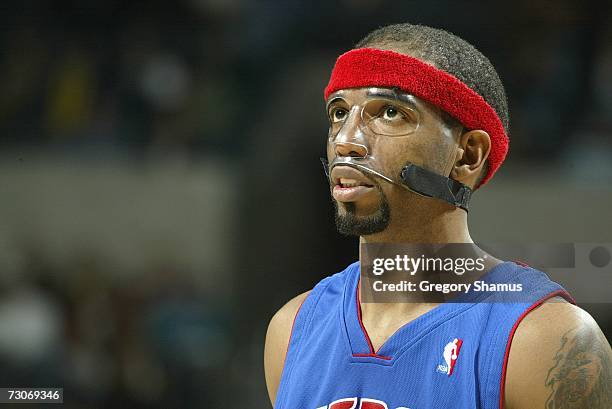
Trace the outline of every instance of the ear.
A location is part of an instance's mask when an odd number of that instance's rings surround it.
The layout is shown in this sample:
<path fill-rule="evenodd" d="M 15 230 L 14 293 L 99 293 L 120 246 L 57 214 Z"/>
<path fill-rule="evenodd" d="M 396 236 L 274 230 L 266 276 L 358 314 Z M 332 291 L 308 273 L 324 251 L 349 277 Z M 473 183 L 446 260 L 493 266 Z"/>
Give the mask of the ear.
<path fill-rule="evenodd" d="M 455 163 L 450 175 L 454 179 L 463 183 L 473 188 L 480 176 L 486 169 L 486 161 L 490 153 L 491 145 L 491 141 L 488 133 L 482 130 L 472 130 L 464 133 L 459 137 L 458 144 L 458 148 Z"/>

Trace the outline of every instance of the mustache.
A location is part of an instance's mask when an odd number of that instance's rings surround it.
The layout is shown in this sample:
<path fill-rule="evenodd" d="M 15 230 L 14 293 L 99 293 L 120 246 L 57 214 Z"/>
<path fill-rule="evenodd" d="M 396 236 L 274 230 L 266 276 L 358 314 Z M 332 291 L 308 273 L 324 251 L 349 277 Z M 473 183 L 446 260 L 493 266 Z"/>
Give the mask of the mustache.
<path fill-rule="evenodd" d="M 338 165 L 347 166 L 354 168 L 368 175 L 372 175 L 382 179 L 388 182 L 394 184 L 398 184 L 393 179 L 363 164 L 358 162 L 355 158 L 349 157 L 336 157 L 331 163 L 325 158 L 321 157 L 320 160 L 323 166 L 326 177 L 331 182 L 330 174 L 332 169 Z"/>

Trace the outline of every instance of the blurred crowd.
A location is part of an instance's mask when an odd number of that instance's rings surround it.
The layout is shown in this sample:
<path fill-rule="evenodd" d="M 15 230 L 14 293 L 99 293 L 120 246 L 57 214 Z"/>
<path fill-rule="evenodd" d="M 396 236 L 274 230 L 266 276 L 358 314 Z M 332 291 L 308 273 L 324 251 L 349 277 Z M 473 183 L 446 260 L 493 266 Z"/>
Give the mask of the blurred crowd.
<path fill-rule="evenodd" d="M 109 168 L 127 166 L 135 173 L 172 162 L 185 170 L 171 181 L 180 185 L 191 168 L 212 161 L 231 164 L 226 189 L 237 202 L 229 206 L 217 194 L 201 193 L 225 207 L 228 235 L 215 235 L 205 245 L 211 254 L 234 254 L 234 264 L 204 272 L 187 258 L 158 257 L 158 247 L 151 247 L 151 263 L 136 273 L 103 250 L 68 248 L 61 262 L 51 262 L 43 248 L 49 244 L 35 234 L 9 233 L 0 238 L 0 320 L 0 384 L 7 386 L 64 386 L 66 407 L 191 408 L 261 406 L 267 404 L 261 369 L 261 343 L 269 316 L 285 301 L 357 258 L 355 240 L 338 237 L 333 228 L 331 208 L 318 158 L 323 154 L 327 128 L 321 93 L 336 57 L 378 26 L 401 22 L 421 23 L 448 29 L 471 42 L 492 60 L 506 86 L 511 114 L 511 160 L 560 168 L 570 184 L 609 183 L 612 172 L 612 17 L 608 1 L 524 0 L 494 4 L 489 2 L 344 0 L 340 1 L 198 0 L 136 2 L 130 1 L 5 1 L 0 14 L 0 157 L 7 175 L 0 189 L 7 195 L 22 186 L 11 186 L 11 171 L 19 172 L 39 158 L 50 168 L 76 160 L 75 169 L 87 168 L 92 162 Z M 214 287 L 199 276 L 217 276 Z M 19 252 L 20 263 L 5 262 Z M 100 219 L 116 217 L 101 211 Z M 130 209 L 129 191 L 123 199 Z"/>

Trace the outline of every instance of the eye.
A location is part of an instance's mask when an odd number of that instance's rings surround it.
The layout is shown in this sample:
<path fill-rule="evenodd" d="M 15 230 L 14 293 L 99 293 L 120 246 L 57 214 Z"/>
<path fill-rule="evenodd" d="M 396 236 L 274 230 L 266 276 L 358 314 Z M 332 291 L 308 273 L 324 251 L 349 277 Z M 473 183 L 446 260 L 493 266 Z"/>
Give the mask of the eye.
<path fill-rule="evenodd" d="M 346 110 L 342 108 L 337 107 L 332 109 L 330 117 L 331 117 L 332 122 L 341 122 L 345 120 L 348 114 Z"/>
<path fill-rule="evenodd" d="M 401 112 L 400 112 L 393 106 L 387 106 L 383 108 L 382 116 L 384 120 L 392 120 L 396 119 L 401 116 L 403 116 Z"/>

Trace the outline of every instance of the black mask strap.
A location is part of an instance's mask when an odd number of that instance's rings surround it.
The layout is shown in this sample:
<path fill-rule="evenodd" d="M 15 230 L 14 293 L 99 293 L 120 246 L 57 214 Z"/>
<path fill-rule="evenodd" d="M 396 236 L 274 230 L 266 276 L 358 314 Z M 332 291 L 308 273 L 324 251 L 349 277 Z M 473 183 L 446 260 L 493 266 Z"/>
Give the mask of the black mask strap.
<path fill-rule="evenodd" d="M 469 187 L 455 180 L 435 173 L 419 166 L 409 163 L 402 170 L 400 174 L 401 182 L 410 190 L 421 195 L 442 200 L 452 205 L 468 211 L 468 206 L 472 191 Z M 328 161 L 324 158 L 320 158 L 326 176 L 328 180 L 330 178 Z M 392 182 L 398 184 L 398 182 Z"/>
<path fill-rule="evenodd" d="M 417 193 L 425 196 L 439 199 L 468 211 L 468 206 L 472 191 L 469 187 L 453 179 L 440 175 L 418 166 L 410 163 L 402 169 L 400 176 L 403 183 L 411 190 Z"/>

